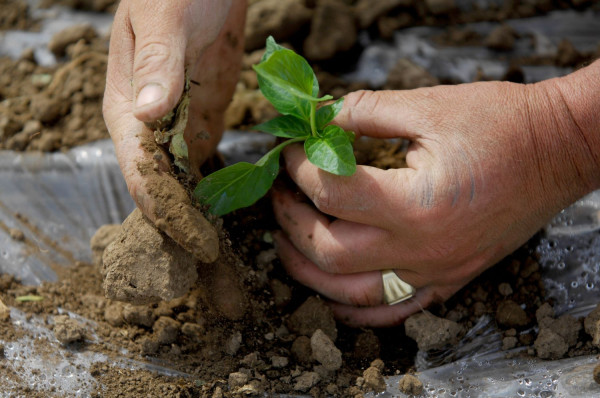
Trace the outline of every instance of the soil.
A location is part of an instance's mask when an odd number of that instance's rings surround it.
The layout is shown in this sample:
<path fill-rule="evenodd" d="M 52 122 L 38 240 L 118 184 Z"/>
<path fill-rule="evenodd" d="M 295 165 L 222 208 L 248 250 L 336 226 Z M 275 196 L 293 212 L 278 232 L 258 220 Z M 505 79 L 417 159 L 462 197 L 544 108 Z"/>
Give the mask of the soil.
<path fill-rule="evenodd" d="M 60 281 L 27 287 L 9 275 L 0 275 L 0 335 L 5 345 L 31 333 L 13 318 L 6 305 L 24 312 L 28 318 L 40 317 L 55 334 L 50 337 L 38 337 L 40 348 L 51 338 L 59 341 L 65 354 L 73 350 L 103 353 L 110 361 L 92 365 L 92 375 L 99 383 L 93 396 L 222 397 L 279 393 L 356 397 L 385 390 L 385 376 L 408 373 L 398 387 L 407 394 L 420 394 L 424 388 L 414 371 L 413 359 L 418 349 L 434 354 L 451 347 L 485 315 L 493 319 L 503 336 L 503 349 L 525 348 L 514 355 L 553 359 L 600 353 L 600 305 L 584 320 L 564 315 L 556 318 L 550 301 L 546 301 L 536 253 L 537 236 L 446 301 L 412 317 L 402 326 L 385 329 L 352 329 L 336 322 L 325 302 L 313 292 L 291 280 L 281 269 L 270 235 L 277 228 L 267 199 L 248 209 L 240 210 L 198 231 L 215 230 L 219 251 L 213 255 L 206 251 L 182 250 L 137 211 L 121 226 L 102 228 L 91 241 L 95 264 L 73 262 L 71 267 L 57 269 Z M 507 3 L 494 9 L 459 12 L 453 1 L 346 1 L 250 0 L 244 69 L 226 119 L 227 128 L 244 128 L 269 119 L 276 113 L 257 90 L 257 81 L 250 68 L 261 56 L 260 44 L 271 33 L 314 61 L 323 91 L 340 96 L 347 92 L 369 86 L 365 83 L 348 83 L 339 77 L 340 64 L 357 52 L 357 30 L 362 29 L 386 39 L 392 30 L 407 26 L 456 24 L 471 21 L 497 21 L 512 17 L 525 17 L 564 7 L 581 9 L 595 6 L 591 1 Z M 20 60 L 0 59 L 0 149 L 53 151 L 108 137 L 100 112 L 107 59 L 107 38 L 100 37 L 87 25 L 60 32 L 51 42 L 51 50 L 60 57 L 60 64 L 50 68 L 37 65 L 31 51 L 25 49 Z M 405 142 L 359 141 L 356 146 L 358 163 L 387 168 L 403 167 Z M 401 60 L 392 71 L 384 88 L 403 89 L 439 84 L 439 79 L 406 60 Z M 438 40 L 456 45 L 481 44 L 500 52 L 510 50 L 511 32 L 502 26 L 485 38 L 454 28 Z M 24 17 L 25 1 L 10 1 L 0 12 L 0 29 L 35 29 L 35 22 Z M 592 59 L 595 54 L 579 54 L 565 42 L 558 57 L 521 60 L 522 65 L 547 63 L 574 67 Z M 157 375 L 149 370 L 122 367 L 110 362 L 123 356 L 142 362 L 162 363 L 191 377 Z M 0 360 L 0 370 L 23 385 L 18 394 L 34 397 L 60 396 L 56 391 L 37 391 L 28 386 L 22 371 Z M 65 0 L 53 3 L 99 11 L 114 10 L 114 1 Z M 335 21 L 339 33 L 331 35 L 324 20 Z M 17 301 L 22 295 L 43 297 L 41 301 Z M 156 172 L 153 164 L 139 165 L 149 174 Z M 592 376 L 600 384 L 598 366 Z M 23 235 L 11 231 L 14 240 Z M 168 193 L 174 189 L 156 186 Z M 330 41 L 317 39 L 332 36 Z"/>
<path fill-rule="evenodd" d="M 66 51 L 67 57 L 64 62 L 54 67 L 44 67 L 37 64 L 30 49 L 25 49 L 19 61 L 0 56 L 0 149 L 46 151 L 64 150 L 74 146 L 109 137 L 102 116 L 102 98 L 104 90 L 107 59 L 107 40 L 90 35 L 89 30 L 81 29 L 79 38 L 72 36 L 73 32 L 65 32 L 71 37 L 66 40 L 60 39 L 62 32 L 58 33 L 52 41 L 55 51 Z"/>

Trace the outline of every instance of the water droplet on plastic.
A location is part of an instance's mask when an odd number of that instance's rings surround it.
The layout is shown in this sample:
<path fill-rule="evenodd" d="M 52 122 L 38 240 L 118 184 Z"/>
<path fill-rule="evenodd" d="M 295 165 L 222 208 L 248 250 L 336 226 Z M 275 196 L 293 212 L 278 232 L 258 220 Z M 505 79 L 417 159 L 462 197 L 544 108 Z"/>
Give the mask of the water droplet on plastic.
<path fill-rule="evenodd" d="M 65 366 L 62 370 L 62 376 L 65 377 L 72 377 L 74 372 L 72 371 L 74 370 L 72 366 L 68 365 L 70 366 Z"/>
<path fill-rule="evenodd" d="M 520 396 L 525 396 L 525 391 L 520 389 L 517 391 L 517 394 Z"/>
<path fill-rule="evenodd" d="M 577 288 L 578 286 L 578 282 L 576 281 L 572 281 L 571 283 L 571 287 L 573 288 Z"/>

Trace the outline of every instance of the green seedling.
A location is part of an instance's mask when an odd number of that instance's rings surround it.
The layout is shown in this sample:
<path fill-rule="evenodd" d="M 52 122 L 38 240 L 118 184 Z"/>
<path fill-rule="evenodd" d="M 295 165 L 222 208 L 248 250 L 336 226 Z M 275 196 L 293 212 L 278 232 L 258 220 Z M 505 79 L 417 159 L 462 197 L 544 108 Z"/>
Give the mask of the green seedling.
<path fill-rule="evenodd" d="M 318 98 L 319 85 L 313 70 L 305 59 L 296 53 L 277 44 L 273 38 L 269 37 L 266 44 L 266 51 L 259 64 L 253 67 L 257 74 L 260 89 L 263 94 L 282 115 L 255 127 L 254 129 L 287 139 L 276 146 L 254 164 L 241 162 L 222 169 L 204 178 L 197 186 L 194 192 L 196 199 L 201 203 L 210 206 L 209 212 L 220 216 L 240 208 L 250 206 L 267 193 L 278 174 L 280 154 L 284 147 L 293 143 L 303 142 L 305 152 L 309 161 L 321 169 L 337 175 L 350 176 L 356 171 L 356 162 L 353 151 L 354 133 L 346 131 L 337 126 L 329 124 L 342 108 L 343 99 L 316 109 L 319 103 L 334 98 L 329 95 Z"/>

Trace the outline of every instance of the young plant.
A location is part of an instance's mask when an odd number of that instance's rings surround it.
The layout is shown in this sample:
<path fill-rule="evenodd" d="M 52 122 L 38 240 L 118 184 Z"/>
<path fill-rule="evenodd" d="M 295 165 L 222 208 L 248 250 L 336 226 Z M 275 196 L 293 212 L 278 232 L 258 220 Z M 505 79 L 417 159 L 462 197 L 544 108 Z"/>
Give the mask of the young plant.
<path fill-rule="evenodd" d="M 216 215 L 223 215 L 240 208 L 250 206 L 267 193 L 279 173 L 279 157 L 283 148 L 291 143 L 303 142 L 306 155 L 309 161 L 323 170 L 337 175 L 350 176 L 356 171 L 356 162 L 352 146 L 354 134 L 334 125 L 328 125 L 342 108 L 343 99 L 317 109 L 317 103 L 333 99 L 328 95 L 318 98 L 319 86 L 316 76 L 307 61 L 296 53 L 277 44 L 273 38 L 269 37 L 266 43 L 266 51 L 259 64 L 253 67 L 257 74 L 259 86 L 262 93 L 282 115 L 255 127 L 255 129 L 287 139 L 272 149 L 254 164 L 241 162 L 222 169 L 204 178 L 197 186 L 194 192 L 196 198 L 200 203 L 211 206 L 208 211 Z"/>

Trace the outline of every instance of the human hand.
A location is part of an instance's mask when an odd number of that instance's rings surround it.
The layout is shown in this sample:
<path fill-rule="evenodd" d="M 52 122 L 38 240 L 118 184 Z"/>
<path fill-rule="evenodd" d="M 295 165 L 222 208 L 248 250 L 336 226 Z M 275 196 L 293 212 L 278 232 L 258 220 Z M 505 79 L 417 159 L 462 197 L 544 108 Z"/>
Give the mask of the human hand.
<path fill-rule="evenodd" d="M 337 317 L 354 326 L 387 326 L 396 324 L 435 301 L 444 301 L 475 277 L 521 245 L 559 211 L 594 187 L 593 159 L 575 133 L 577 124 L 555 80 L 534 85 L 488 82 L 400 91 L 374 92 L 363 91 L 349 94 L 334 124 L 362 135 L 380 138 L 405 138 L 411 141 L 407 157 L 408 168 L 384 170 L 361 165 L 352 177 L 337 176 L 320 171 L 306 159 L 301 148 L 290 146 L 284 153 L 288 174 L 305 195 L 279 189 L 273 192 L 275 215 L 284 232 L 274 235 L 282 262 L 292 277 L 334 301 L 331 305 Z M 394 269 L 398 277 L 416 287 L 415 298 L 392 306 L 384 305 L 381 270 Z"/>
<path fill-rule="evenodd" d="M 237 83 L 241 60 L 246 2 L 242 0 L 227 1 L 219 0 L 165 2 L 158 0 L 122 0 L 116 13 L 112 31 L 103 111 L 106 123 L 115 145 L 117 157 L 132 197 L 145 215 L 177 242 L 205 262 L 215 261 L 218 251 L 217 234 L 200 213 L 193 208 L 185 191 L 169 173 L 170 165 L 162 150 L 154 143 L 153 132 L 143 123 L 157 121 L 175 107 L 183 91 L 185 69 L 196 85 L 192 83 L 188 122 L 185 133 L 191 172 L 198 173 L 203 162 L 213 154 L 223 132 L 223 115 Z"/>

